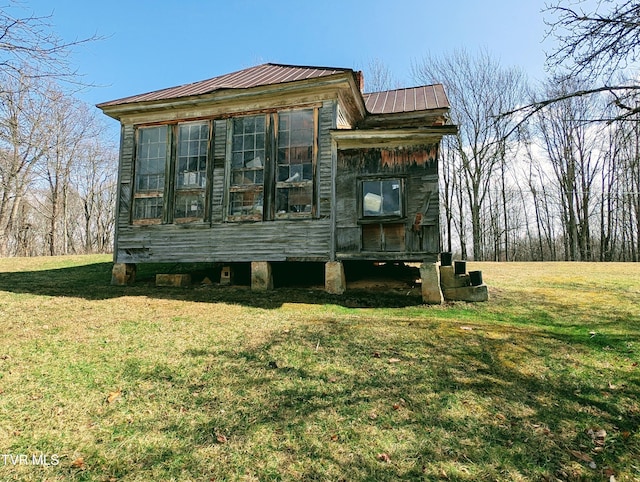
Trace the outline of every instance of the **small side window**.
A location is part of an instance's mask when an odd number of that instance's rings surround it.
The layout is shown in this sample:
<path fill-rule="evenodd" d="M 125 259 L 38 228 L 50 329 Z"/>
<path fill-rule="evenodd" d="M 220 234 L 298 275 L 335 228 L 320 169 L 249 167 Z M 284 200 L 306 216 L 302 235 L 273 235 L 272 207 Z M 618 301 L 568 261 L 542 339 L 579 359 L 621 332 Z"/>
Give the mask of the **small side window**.
<path fill-rule="evenodd" d="M 401 179 L 384 179 L 382 180 L 368 180 L 362 181 L 362 213 L 363 217 L 389 217 L 394 216 L 398 217 L 402 216 L 402 183 Z"/>

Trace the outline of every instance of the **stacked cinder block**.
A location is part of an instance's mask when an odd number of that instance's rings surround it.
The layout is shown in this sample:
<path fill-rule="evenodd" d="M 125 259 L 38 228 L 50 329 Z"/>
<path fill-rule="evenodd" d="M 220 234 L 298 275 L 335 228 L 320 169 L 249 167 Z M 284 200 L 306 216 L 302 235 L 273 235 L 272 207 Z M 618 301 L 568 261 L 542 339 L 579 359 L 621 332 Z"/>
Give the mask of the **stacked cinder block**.
<path fill-rule="evenodd" d="M 443 258 L 444 263 L 440 267 L 440 283 L 444 299 L 454 301 L 459 301 L 480 302 L 488 300 L 488 288 L 482 281 L 482 276 L 480 271 L 466 272 L 466 262 L 462 261 L 456 261 L 452 267 L 449 260 Z"/>

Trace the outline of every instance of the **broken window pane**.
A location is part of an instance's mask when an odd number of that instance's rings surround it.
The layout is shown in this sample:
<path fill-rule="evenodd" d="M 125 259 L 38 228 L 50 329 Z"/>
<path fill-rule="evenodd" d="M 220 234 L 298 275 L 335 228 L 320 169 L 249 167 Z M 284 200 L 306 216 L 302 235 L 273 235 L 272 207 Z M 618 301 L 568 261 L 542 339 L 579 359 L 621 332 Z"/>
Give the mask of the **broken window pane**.
<path fill-rule="evenodd" d="M 209 134 L 208 123 L 192 123 L 180 125 L 178 131 L 178 139 L 177 162 L 176 176 L 177 180 L 176 189 L 204 189 L 206 185 L 206 169 L 208 153 Z"/>
<path fill-rule="evenodd" d="M 276 212 L 276 217 L 286 217 L 290 214 L 312 213 L 313 201 L 313 173 L 314 157 L 313 146 L 315 131 L 313 109 L 279 113 L 278 119 Z"/>
<path fill-rule="evenodd" d="M 166 160 L 167 140 L 166 135 L 167 129 L 165 125 L 160 127 L 144 128 L 139 129 L 137 152 L 135 170 L 135 184 L 137 192 L 146 191 L 162 191 L 164 187 L 164 177 Z"/>
<path fill-rule="evenodd" d="M 386 180 L 374 180 L 362 182 L 362 203 L 364 216 L 398 216 L 402 215 L 401 190 L 401 183 L 399 179 L 390 179 Z"/>
<path fill-rule="evenodd" d="M 233 131 L 231 151 L 231 184 L 235 189 L 230 195 L 229 210 L 229 216 L 248 217 L 254 218 L 262 216 L 263 206 L 263 196 L 261 188 L 264 181 L 265 142 L 265 115 L 240 117 L 233 120 Z"/>
<path fill-rule="evenodd" d="M 176 193 L 175 208 L 175 218 L 204 218 L 204 191 L 197 193 L 190 193 L 192 192 L 184 193 Z"/>

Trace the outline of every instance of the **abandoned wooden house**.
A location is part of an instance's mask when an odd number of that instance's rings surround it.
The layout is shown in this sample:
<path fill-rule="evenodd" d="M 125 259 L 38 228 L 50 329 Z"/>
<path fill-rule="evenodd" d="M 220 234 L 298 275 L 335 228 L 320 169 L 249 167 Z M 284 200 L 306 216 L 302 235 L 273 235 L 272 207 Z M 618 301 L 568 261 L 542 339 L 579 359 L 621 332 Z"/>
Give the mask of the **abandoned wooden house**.
<path fill-rule="evenodd" d="M 456 133 L 456 127 L 447 122 L 449 106 L 442 84 L 364 94 L 362 74 L 351 69 L 265 64 L 202 81 L 103 103 L 97 106 L 121 124 L 118 207 L 112 283 L 125 284 L 135 279 L 135 264 L 157 262 L 251 263 L 253 289 L 271 287 L 271 262 L 325 262 L 325 290 L 339 294 L 345 290 L 344 261 L 353 260 L 422 262 L 423 297 L 426 303 L 442 301 L 438 257 L 440 252 L 438 158 L 441 136 Z"/>

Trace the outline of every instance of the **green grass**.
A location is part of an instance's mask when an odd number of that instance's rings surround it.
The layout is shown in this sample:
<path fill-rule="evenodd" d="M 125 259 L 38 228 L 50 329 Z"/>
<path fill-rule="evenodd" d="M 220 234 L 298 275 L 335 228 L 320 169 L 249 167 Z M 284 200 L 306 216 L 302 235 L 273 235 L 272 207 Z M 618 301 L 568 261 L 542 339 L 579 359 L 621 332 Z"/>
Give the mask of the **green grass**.
<path fill-rule="evenodd" d="M 285 288 L 257 294 L 244 287 L 155 288 L 145 279 L 127 287 L 110 287 L 110 258 L 103 256 L 0 260 L 0 444 L 4 455 L 56 455 L 57 466 L 14 465 L 9 457 L 0 456 L 0 480 L 32 481 L 267 480 L 611 480 L 640 481 L 640 264 L 521 263 L 469 263 L 469 269 L 481 269 L 492 300 L 478 304 L 455 303 L 437 307 L 422 306 L 416 292 L 369 293 L 353 290 L 338 298 L 310 288 Z"/>

